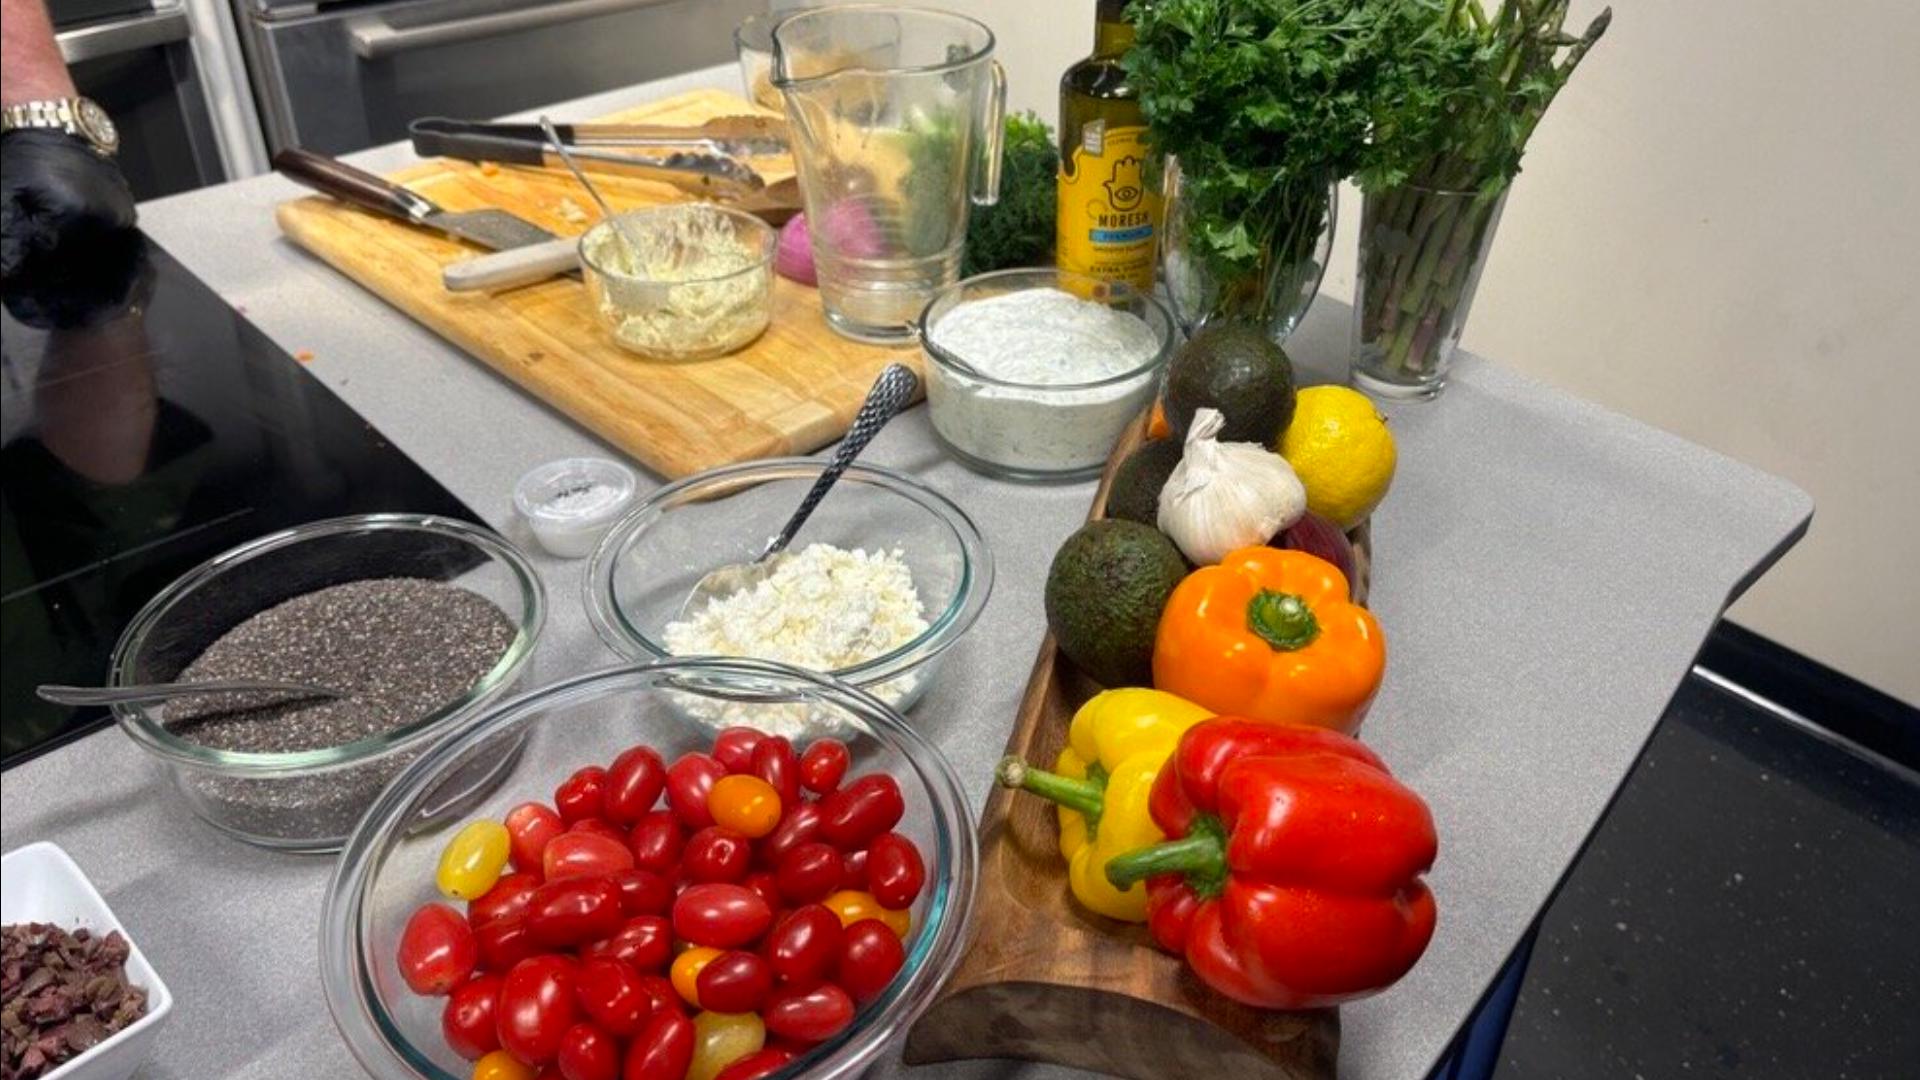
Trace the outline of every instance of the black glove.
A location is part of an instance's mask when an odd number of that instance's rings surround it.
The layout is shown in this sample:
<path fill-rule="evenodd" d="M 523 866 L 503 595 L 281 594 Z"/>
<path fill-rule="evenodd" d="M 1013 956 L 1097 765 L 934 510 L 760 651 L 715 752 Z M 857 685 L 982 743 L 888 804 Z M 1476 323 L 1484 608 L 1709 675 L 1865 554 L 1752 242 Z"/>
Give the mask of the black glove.
<path fill-rule="evenodd" d="M 137 218 L 132 193 L 117 166 L 78 138 L 56 131 L 18 130 L 0 137 L 0 280 L 10 284 L 30 279 L 55 279 L 68 276 L 88 257 L 87 245 L 101 242 L 132 228 Z"/>

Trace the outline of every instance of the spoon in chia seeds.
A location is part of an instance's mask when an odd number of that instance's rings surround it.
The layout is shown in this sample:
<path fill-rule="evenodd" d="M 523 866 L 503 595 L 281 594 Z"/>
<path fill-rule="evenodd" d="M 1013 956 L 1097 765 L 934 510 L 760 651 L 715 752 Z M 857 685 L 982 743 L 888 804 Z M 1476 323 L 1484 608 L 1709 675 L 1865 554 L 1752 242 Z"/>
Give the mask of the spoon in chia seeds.
<path fill-rule="evenodd" d="M 347 696 L 348 691 L 301 683 L 249 680 L 211 680 L 202 682 L 143 684 L 106 687 L 85 687 L 55 684 L 43 684 L 36 688 L 36 695 L 47 702 L 72 706 L 98 706 L 157 702 L 192 696 L 227 694 L 275 694 L 297 698 L 336 698 Z"/>
<path fill-rule="evenodd" d="M 698 581 L 681 607 L 679 618 L 690 618 L 712 602 L 752 588 L 771 575 L 786 557 L 784 551 L 839 478 L 882 428 L 912 400 L 920 382 L 912 370 L 900 364 L 890 364 L 882 371 L 868 393 L 840 445 L 793 515 L 752 562 L 724 565 L 709 572 Z"/>

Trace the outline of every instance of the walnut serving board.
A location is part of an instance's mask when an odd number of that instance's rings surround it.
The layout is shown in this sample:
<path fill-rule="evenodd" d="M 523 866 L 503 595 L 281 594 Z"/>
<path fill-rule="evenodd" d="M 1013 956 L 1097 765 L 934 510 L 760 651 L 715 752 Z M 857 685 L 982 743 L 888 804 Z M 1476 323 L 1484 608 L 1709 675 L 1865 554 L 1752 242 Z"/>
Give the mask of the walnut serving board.
<path fill-rule="evenodd" d="M 772 324 L 758 340 L 729 357 L 681 362 L 647 360 L 618 347 L 595 317 L 581 282 L 566 277 L 496 293 L 449 293 L 440 285 L 443 266 L 481 252 L 444 236 L 313 195 L 278 206 L 275 219 L 289 239 L 664 477 L 675 478 L 724 464 L 817 449 L 843 436 L 875 376 L 890 361 L 921 369 L 918 349 L 863 345 L 838 336 L 826 325 L 816 290 L 776 277 Z M 389 176 L 450 211 L 502 208 L 562 236 L 579 235 L 598 217 L 588 196 L 566 172 L 434 159 Z M 758 110 L 733 94 L 697 91 L 605 117 L 615 121 L 686 124 Z M 594 181 L 615 208 L 628 209 L 684 201 L 687 196 L 666 184 L 598 175 Z M 776 156 L 751 163 L 770 183 L 792 175 L 791 160 Z"/>
<path fill-rule="evenodd" d="M 986 802 L 980 830 L 981 883 L 973 921 L 974 941 L 954 976 L 908 1034 L 904 1060 L 914 1064 L 977 1058 L 1014 1058 L 1053 1063 L 1140 1080 L 1321 1080 L 1335 1076 L 1339 1031 L 1337 1011 L 1281 1012 L 1250 1009 L 1212 991 L 1189 972 L 1182 960 L 1155 948 L 1143 926 L 1125 924 L 1084 910 L 1069 894 L 1053 805 L 1040 798 L 996 787 Z M 1006 752 L 1049 767 L 1064 744 L 1072 715 L 1100 689 L 1060 653 L 1049 635 L 1033 668 Z M 1114 469 L 1144 439 L 1144 422 L 1129 428 L 1110 460 L 1090 517 L 1101 517 Z M 1367 525 L 1355 529 L 1355 597 L 1364 599 L 1370 571 Z"/>

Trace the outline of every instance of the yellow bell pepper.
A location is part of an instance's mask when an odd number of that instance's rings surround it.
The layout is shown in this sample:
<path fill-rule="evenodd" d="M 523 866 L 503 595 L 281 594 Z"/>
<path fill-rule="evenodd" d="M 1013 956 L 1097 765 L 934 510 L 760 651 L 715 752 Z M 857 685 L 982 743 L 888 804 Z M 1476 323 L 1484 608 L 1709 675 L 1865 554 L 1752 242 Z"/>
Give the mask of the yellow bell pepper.
<path fill-rule="evenodd" d="M 1153 781 L 1187 729 L 1213 715 L 1210 711 L 1167 692 L 1127 687 L 1103 691 L 1080 708 L 1069 726 L 1068 745 L 1060 752 L 1052 772 L 1037 769 L 1016 756 L 1002 760 L 996 774 L 999 784 L 1040 795 L 1058 804 L 1060 851 L 1069 864 L 1068 887 L 1081 904 L 1093 912 L 1123 921 L 1145 922 L 1147 897 L 1141 884 L 1118 890 L 1106 879 L 1105 864 L 1113 857 L 1165 839 L 1148 810 Z"/>

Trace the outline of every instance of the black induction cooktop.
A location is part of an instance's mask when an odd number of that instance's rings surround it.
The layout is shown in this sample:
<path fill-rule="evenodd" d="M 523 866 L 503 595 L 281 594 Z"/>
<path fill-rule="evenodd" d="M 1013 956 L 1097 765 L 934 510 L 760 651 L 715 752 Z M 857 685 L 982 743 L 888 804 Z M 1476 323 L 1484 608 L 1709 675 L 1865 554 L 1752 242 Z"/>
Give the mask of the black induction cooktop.
<path fill-rule="evenodd" d="M 99 685 L 121 629 L 146 601 L 189 568 L 247 540 L 300 523 L 348 514 L 401 510 L 477 520 L 472 512 L 171 256 L 140 237 L 90 260 L 79 278 L 36 290 L 7 289 L 0 324 L 0 657 L 0 738 L 7 766 L 91 730 L 108 719 L 103 710 L 71 710 L 38 701 L 32 688 L 46 682 Z"/>

